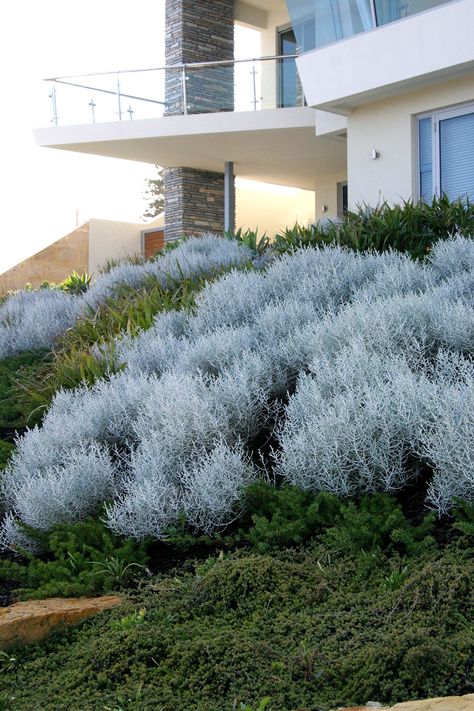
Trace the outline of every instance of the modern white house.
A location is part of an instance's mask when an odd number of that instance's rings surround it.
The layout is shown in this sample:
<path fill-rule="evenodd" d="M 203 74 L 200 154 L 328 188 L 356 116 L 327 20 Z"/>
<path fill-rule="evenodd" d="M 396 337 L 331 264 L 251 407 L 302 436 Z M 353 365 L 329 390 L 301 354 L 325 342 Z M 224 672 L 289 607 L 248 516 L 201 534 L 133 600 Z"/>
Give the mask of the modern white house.
<path fill-rule="evenodd" d="M 474 197 L 474 0 L 201 0 L 166 0 L 166 67 L 135 71 L 51 79 L 52 125 L 34 131 L 39 145 L 165 165 L 165 236 L 168 241 L 183 235 L 233 228 L 235 221 L 235 178 L 311 191 L 315 217 L 342 215 L 347 206 L 432 197 L 444 193 L 451 197 Z M 234 29 L 237 23 L 260 32 L 261 56 L 244 61 L 235 59 Z M 259 199 L 254 192 L 255 226 L 266 227 L 258 217 Z M 274 197 L 275 211 L 284 198 Z M 237 186 L 237 210 L 239 214 L 239 190 Z"/>

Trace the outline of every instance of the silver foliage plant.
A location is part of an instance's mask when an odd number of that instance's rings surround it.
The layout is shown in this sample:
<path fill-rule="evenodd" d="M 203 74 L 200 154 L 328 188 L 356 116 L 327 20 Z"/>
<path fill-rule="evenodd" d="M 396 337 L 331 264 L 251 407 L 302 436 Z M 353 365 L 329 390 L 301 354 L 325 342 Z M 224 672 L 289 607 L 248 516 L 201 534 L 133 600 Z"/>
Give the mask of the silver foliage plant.
<path fill-rule="evenodd" d="M 195 312 L 160 314 L 151 328 L 134 339 L 124 337 L 113 349 L 122 371 L 91 386 L 58 393 L 42 425 L 25 433 L 3 477 L 3 505 L 6 518 L 0 540 L 3 547 L 18 534 L 17 520 L 45 529 L 58 522 L 78 520 L 106 502 L 106 517 L 112 530 L 129 536 L 165 538 L 168 527 L 184 514 L 192 526 L 208 532 L 225 525 L 237 514 L 244 486 L 258 475 L 260 435 L 277 437 L 276 468 L 286 480 L 313 491 L 326 490 L 346 496 L 377 491 L 396 491 L 415 481 L 422 466 L 430 465 L 434 471 L 426 503 L 441 514 L 448 510 L 455 496 L 474 501 L 474 407 L 474 252 L 470 241 L 459 237 L 437 245 L 424 267 L 397 253 L 359 255 L 338 248 L 306 249 L 271 261 L 263 271 L 231 272 L 208 285 L 199 295 Z M 207 241 L 195 252 L 207 260 Z"/>
<path fill-rule="evenodd" d="M 184 241 L 175 249 L 167 252 L 155 260 L 141 264 L 122 264 L 98 278 L 84 295 L 74 296 L 58 289 L 41 289 L 33 291 L 20 291 L 11 295 L 0 306 L 0 359 L 28 350 L 53 347 L 55 340 L 71 327 L 80 316 L 97 307 L 108 299 L 117 295 L 121 286 L 125 285 L 134 288 L 140 287 L 147 278 L 154 277 L 164 286 L 184 277 L 197 278 L 210 276 L 225 268 L 241 266 L 250 262 L 254 256 L 248 248 L 234 241 L 210 235 L 201 238 L 191 238 Z"/>
<path fill-rule="evenodd" d="M 82 304 L 80 300 L 62 291 L 54 289 L 42 289 L 35 291 L 20 291 L 10 296 L 0 306 L 0 360 L 23 351 L 50 347 L 56 338 L 66 331 L 74 323 L 81 311 Z"/>

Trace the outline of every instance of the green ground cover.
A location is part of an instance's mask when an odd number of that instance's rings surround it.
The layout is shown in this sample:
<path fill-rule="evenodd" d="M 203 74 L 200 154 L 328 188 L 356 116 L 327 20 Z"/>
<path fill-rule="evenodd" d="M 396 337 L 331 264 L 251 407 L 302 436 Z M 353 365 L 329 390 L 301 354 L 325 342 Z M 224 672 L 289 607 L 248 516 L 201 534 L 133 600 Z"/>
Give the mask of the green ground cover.
<path fill-rule="evenodd" d="M 361 566 L 359 555 L 333 550 L 317 543 L 301 548 L 265 554 L 238 552 L 201 561 L 189 558 L 183 567 L 155 577 L 129 592 L 124 606 L 72 628 L 56 631 L 45 642 L 10 651 L 14 666 L 0 675 L 5 709 L 30 711 L 59 711 L 69 709 L 160 709 L 168 711 L 230 711 L 241 703 L 255 705 L 265 696 L 270 696 L 269 710 L 326 709 L 343 704 L 361 703 L 370 699 L 388 702 L 473 691 L 472 550 L 458 540 L 444 548 L 409 559 L 379 554 Z"/>

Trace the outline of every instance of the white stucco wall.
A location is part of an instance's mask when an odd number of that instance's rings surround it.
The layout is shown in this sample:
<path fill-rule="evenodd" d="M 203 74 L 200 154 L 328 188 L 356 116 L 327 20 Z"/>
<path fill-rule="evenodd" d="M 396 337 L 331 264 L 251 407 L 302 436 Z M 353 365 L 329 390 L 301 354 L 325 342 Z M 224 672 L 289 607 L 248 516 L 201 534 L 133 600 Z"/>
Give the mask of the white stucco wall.
<path fill-rule="evenodd" d="M 119 222 L 96 219 L 89 220 L 89 274 L 96 276 L 99 267 L 111 259 L 118 259 L 128 256 L 141 254 L 141 233 L 143 229 L 148 229 L 155 226 L 162 226 L 164 222 L 163 216 L 149 224 Z"/>
<path fill-rule="evenodd" d="M 261 236 L 265 231 L 268 236 L 272 237 L 286 227 L 292 227 L 297 222 L 303 226 L 315 221 L 315 195 L 312 191 L 296 189 L 237 179 L 236 184 L 236 226 L 245 229 L 257 229 Z"/>
<path fill-rule="evenodd" d="M 393 202 L 417 197 L 416 150 L 416 125 L 415 116 L 425 112 L 467 102 L 474 101 L 474 77 L 461 79 L 364 106 L 353 111 L 348 117 L 348 167 L 349 203 L 351 207 L 364 202 L 373 206 L 383 199 Z M 371 154 L 373 149 L 380 151 L 380 158 L 373 160 Z"/>

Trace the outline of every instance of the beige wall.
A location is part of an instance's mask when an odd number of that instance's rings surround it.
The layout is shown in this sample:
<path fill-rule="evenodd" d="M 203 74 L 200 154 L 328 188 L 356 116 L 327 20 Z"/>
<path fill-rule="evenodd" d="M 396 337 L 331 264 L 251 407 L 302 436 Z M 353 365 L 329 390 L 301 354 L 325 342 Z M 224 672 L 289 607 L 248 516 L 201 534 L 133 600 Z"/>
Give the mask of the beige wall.
<path fill-rule="evenodd" d="M 118 259 L 134 255 L 141 254 L 141 230 L 164 225 L 163 215 L 150 224 L 128 223 L 94 219 L 90 219 L 88 273 L 97 276 L 98 268 L 111 259 Z"/>
<path fill-rule="evenodd" d="M 394 98 L 364 106 L 353 111 L 348 117 L 348 169 L 349 201 L 351 208 L 361 203 L 375 205 L 380 201 L 385 199 L 392 202 L 399 202 L 403 199 L 417 199 L 416 148 L 416 125 L 415 116 L 422 113 L 474 100 L 474 78 L 468 78 L 454 81 L 426 89 L 416 91 Z M 372 159 L 371 154 L 373 149 L 380 151 L 380 157 L 376 160 Z"/>
<path fill-rule="evenodd" d="M 315 210 L 316 220 L 325 217 L 332 218 L 337 217 L 338 209 L 338 183 L 347 181 L 347 173 L 342 171 L 336 173 L 324 175 L 316 178 L 315 185 Z"/>
<path fill-rule="evenodd" d="M 286 227 L 292 227 L 297 222 L 303 225 L 314 222 L 315 216 L 315 194 L 311 191 L 287 188 L 237 179 L 236 184 L 236 226 L 245 229 L 257 229 L 260 236 L 265 232 L 272 237 Z"/>
<path fill-rule="evenodd" d="M 89 248 L 88 244 L 89 230 L 89 224 L 84 224 L 69 234 L 0 275 L 0 292 L 23 288 L 28 282 L 37 288 L 44 280 L 56 283 L 61 282 L 74 270 L 81 274 L 88 271 Z"/>
<path fill-rule="evenodd" d="M 92 219 L 72 232 L 36 254 L 20 263 L 0 276 L 0 293 L 22 288 L 28 283 L 36 287 L 46 280 L 56 283 L 61 282 L 74 271 L 97 276 L 98 268 L 110 259 L 117 259 L 141 253 L 141 230 L 163 226 L 165 217 L 162 215 L 149 224 L 129 223 Z"/>

